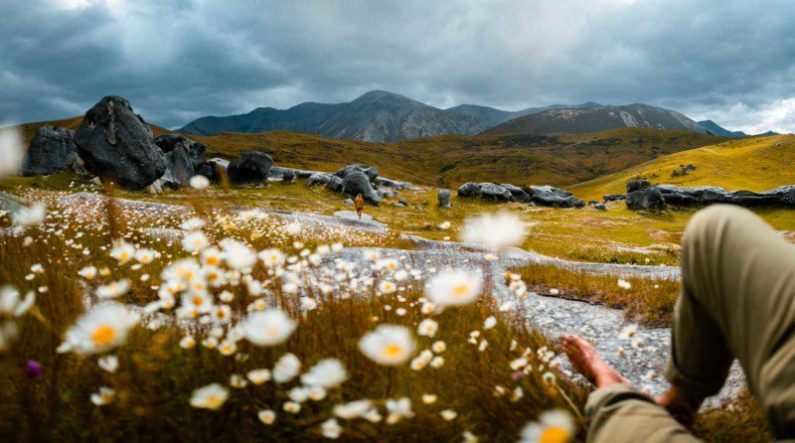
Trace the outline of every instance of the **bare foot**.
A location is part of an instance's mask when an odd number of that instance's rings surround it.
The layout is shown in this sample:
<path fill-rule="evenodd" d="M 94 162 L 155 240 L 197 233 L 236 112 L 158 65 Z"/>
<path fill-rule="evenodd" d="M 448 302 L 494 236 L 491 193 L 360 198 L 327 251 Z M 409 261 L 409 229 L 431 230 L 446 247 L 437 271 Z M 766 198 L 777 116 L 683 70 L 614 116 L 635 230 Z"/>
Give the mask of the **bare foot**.
<path fill-rule="evenodd" d="M 565 352 L 571 362 L 574 369 L 599 388 L 620 384 L 630 385 L 630 383 L 600 357 L 595 349 L 591 344 L 580 337 L 575 335 L 569 335 L 564 337 L 562 341 Z"/>
<path fill-rule="evenodd" d="M 690 396 L 673 385 L 664 395 L 656 398 L 655 400 L 659 405 L 663 407 L 679 422 L 686 426 L 692 426 L 695 416 L 703 401 L 703 398 Z"/>

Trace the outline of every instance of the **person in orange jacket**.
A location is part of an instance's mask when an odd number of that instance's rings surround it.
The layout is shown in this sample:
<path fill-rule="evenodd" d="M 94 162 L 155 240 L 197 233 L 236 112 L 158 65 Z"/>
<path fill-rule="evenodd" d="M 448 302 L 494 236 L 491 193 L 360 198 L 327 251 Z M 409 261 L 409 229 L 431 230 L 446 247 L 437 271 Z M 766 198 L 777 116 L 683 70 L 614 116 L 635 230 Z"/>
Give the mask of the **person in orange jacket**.
<path fill-rule="evenodd" d="M 355 198 L 354 203 L 355 209 L 359 220 L 363 219 L 362 218 L 362 214 L 364 209 L 364 201 L 363 197 L 361 193 L 359 193 Z"/>

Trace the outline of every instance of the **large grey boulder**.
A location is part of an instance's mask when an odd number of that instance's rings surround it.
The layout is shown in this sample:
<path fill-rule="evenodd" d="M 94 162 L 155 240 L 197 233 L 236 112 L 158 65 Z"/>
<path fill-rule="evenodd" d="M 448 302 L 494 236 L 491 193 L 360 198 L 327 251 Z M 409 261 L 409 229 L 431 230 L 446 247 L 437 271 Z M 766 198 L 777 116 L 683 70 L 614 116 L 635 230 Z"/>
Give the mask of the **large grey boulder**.
<path fill-rule="evenodd" d="M 234 183 L 243 183 L 267 180 L 273 161 L 269 155 L 260 151 L 250 151 L 244 153 L 239 157 L 230 162 L 227 171 L 230 181 Z"/>
<path fill-rule="evenodd" d="M 165 134 L 159 136 L 154 139 L 154 143 L 166 154 L 177 148 L 183 148 L 189 157 L 194 171 L 197 171 L 205 161 L 205 155 L 208 147 L 203 143 L 192 140 L 180 135 L 172 134 Z"/>
<path fill-rule="evenodd" d="M 160 179 L 161 185 L 175 189 L 189 186 L 191 177 L 195 174 L 191 159 L 187 150 L 184 146 L 178 146 L 166 153 L 167 167 L 166 171 Z"/>
<path fill-rule="evenodd" d="M 510 192 L 514 201 L 525 202 L 530 202 L 530 195 L 526 191 L 519 187 L 511 184 L 500 184 L 500 186 L 504 188 Z"/>
<path fill-rule="evenodd" d="M 306 182 L 306 186 L 311 187 L 320 185 L 325 186 L 333 191 L 338 192 L 343 192 L 343 179 L 335 175 L 330 174 L 321 172 L 316 172 L 309 176 Z"/>
<path fill-rule="evenodd" d="M 626 203 L 627 207 L 632 210 L 637 210 L 660 211 L 665 209 L 666 201 L 663 195 L 657 187 L 646 187 L 629 193 L 627 194 Z"/>
<path fill-rule="evenodd" d="M 439 207 L 444 208 L 451 208 L 451 191 L 448 189 L 439 189 L 437 194 L 437 198 Z"/>
<path fill-rule="evenodd" d="M 492 183 L 480 183 L 479 190 L 481 198 L 488 200 L 493 200 L 497 201 L 504 202 L 512 201 L 513 199 L 511 192 L 505 188 L 499 185 Z"/>
<path fill-rule="evenodd" d="M 354 196 L 361 193 L 365 201 L 373 205 L 377 205 L 381 202 L 382 198 L 381 194 L 371 185 L 369 177 L 363 172 L 353 172 L 347 174 L 343 180 L 343 192 L 349 195 Z"/>
<path fill-rule="evenodd" d="M 58 128 L 48 125 L 44 125 L 37 128 L 31 144 L 24 157 L 22 165 L 22 172 L 23 176 L 42 175 L 47 175 L 73 168 L 77 160 L 77 148 L 74 142 L 74 131 L 67 128 Z"/>
<path fill-rule="evenodd" d="M 82 159 L 87 171 L 99 177 L 112 179 L 122 186 L 134 189 L 143 189 L 163 175 L 166 169 L 166 160 L 160 149 L 154 144 L 151 129 L 141 116 L 134 113 L 128 101 L 122 97 L 108 96 L 101 100 L 85 114 L 83 122 L 73 136 L 79 155 Z"/>
<path fill-rule="evenodd" d="M 372 182 L 375 181 L 378 176 L 379 171 L 375 166 L 359 164 L 354 164 L 352 165 L 348 165 L 341 169 L 335 172 L 334 176 L 335 175 L 343 179 L 344 179 L 349 175 L 355 173 L 363 173 L 368 176 L 368 181 Z"/>
<path fill-rule="evenodd" d="M 530 198 L 530 202 L 540 205 L 545 206 L 567 208 L 575 207 L 579 208 L 585 206 L 584 202 L 574 196 L 570 192 L 550 186 L 538 186 L 532 185 L 524 188 Z"/>
<path fill-rule="evenodd" d="M 460 186 L 457 191 L 457 195 L 460 197 L 475 197 L 480 195 L 480 184 L 472 182 L 467 182 Z"/>

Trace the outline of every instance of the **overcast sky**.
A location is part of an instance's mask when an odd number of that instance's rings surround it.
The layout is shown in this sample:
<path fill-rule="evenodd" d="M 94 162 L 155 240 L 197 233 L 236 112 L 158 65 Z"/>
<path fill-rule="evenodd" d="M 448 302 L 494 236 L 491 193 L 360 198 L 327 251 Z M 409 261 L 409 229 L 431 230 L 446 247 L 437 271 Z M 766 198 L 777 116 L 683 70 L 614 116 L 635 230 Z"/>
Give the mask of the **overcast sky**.
<path fill-rule="evenodd" d="M 678 110 L 697 120 L 709 118 L 732 130 L 795 132 L 795 8 L 790 0 L 453 0 L 438 1 L 314 0 L 261 1 L 245 0 L 0 0 L 0 123 L 62 118 L 82 114 L 104 95 L 124 95 L 147 120 L 173 129 L 199 116 L 244 113 L 260 106 L 287 108 L 303 101 L 346 102 L 371 89 L 389 90 L 441 108 L 471 102 L 510 110 L 556 103 L 578 103 L 591 100 L 608 104 L 643 102 Z"/>

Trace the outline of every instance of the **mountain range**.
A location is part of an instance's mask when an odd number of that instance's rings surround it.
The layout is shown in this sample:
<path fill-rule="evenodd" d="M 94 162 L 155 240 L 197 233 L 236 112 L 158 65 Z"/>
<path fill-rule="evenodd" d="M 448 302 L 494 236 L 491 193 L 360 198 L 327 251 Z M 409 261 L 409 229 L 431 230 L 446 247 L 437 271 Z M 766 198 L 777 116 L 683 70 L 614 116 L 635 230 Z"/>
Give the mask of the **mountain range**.
<path fill-rule="evenodd" d="M 258 108 L 246 114 L 202 117 L 191 122 L 177 131 L 197 135 L 213 135 L 222 132 L 256 133 L 280 130 L 306 133 L 334 138 L 384 143 L 440 135 L 513 134 L 539 135 L 594 132 L 626 127 L 642 127 L 656 129 L 679 130 L 733 137 L 746 136 L 742 133 L 729 131 L 710 121 L 696 122 L 678 112 L 644 104 L 609 106 L 588 102 L 577 105 L 558 104 L 545 107 L 533 107 L 515 111 L 507 111 L 485 106 L 465 104 L 446 109 L 440 109 L 394 93 L 376 90 L 368 92 L 352 101 L 333 104 L 306 102 L 284 110 L 268 107 Z"/>

